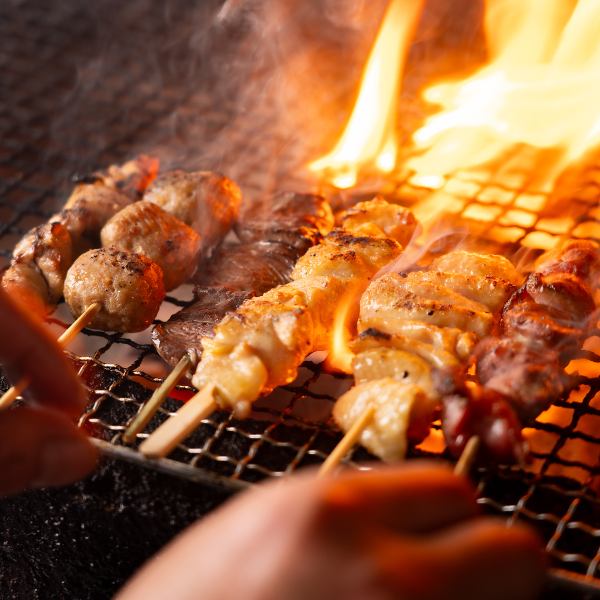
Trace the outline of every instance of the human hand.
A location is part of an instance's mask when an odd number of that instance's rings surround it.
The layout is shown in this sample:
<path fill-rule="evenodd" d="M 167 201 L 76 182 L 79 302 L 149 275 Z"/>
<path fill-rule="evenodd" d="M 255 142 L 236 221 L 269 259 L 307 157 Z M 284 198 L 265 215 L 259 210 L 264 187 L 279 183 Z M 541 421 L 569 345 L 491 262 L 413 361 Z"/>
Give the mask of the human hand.
<path fill-rule="evenodd" d="M 36 402 L 37 407 L 25 407 L 0 411 L 0 496 L 17 492 L 30 487 L 42 487 L 69 483 L 86 475 L 95 466 L 97 453 L 83 432 L 76 428 L 71 419 L 80 413 L 86 402 L 84 391 L 71 367 L 57 344 L 36 320 L 24 312 L 0 290 L 0 361 L 16 383 L 24 375 L 30 380 L 30 389 Z"/>
<path fill-rule="evenodd" d="M 428 462 L 415 462 L 396 467 L 377 469 L 370 472 L 347 472 L 334 479 L 316 479 L 313 474 L 300 475 L 281 482 L 268 484 L 243 494 L 185 532 L 142 569 L 120 594 L 118 600 L 146 600 L 164 598 L 216 600 L 237 599 L 329 599 L 337 597 L 347 600 L 400 598 L 410 600 L 529 599 L 537 596 L 543 576 L 543 558 L 537 537 L 524 526 L 507 527 L 501 520 L 478 516 L 474 493 L 469 483 L 446 468 Z"/>

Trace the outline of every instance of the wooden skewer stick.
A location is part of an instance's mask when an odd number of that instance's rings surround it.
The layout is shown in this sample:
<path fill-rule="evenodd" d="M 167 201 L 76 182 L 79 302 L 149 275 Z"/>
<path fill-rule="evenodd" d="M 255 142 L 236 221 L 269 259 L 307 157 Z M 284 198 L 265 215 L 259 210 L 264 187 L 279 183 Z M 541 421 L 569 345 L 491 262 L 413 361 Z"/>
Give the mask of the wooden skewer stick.
<path fill-rule="evenodd" d="M 67 345 L 80 333 L 82 329 L 88 325 L 100 309 L 102 304 L 96 302 L 87 307 L 85 311 L 60 335 L 57 340 L 58 344 L 63 347 Z M 0 409 L 7 408 L 14 402 L 29 385 L 29 379 L 25 377 L 19 381 L 16 385 L 8 389 L 0 398 Z"/>
<path fill-rule="evenodd" d="M 467 476 L 471 470 L 480 446 L 480 440 L 478 436 L 473 436 L 468 440 L 460 457 L 455 466 L 454 472 L 456 475 Z"/>
<path fill-rule="evenodd" d="M 123 436 L 124 443 L 131 443 L 139 432 L 142 431 L 155 414 L 166 399 L 172 390 L 187 371 L 192 367 L 193 363 L 191 357 L 186 353 L 179 361 L 170 374 L 154 392 L 148 402 L 147 402 L 128 428 Z"/>
<path fill-rule="evenodd" d="M 164 457 L 168 454 L 182 441 L 200 425 L 201 421 L 217 409 L 218 405 L 214 397 L 214 384 L 208 384 L 182 406 L 177 412 L 154 431 L 140 446 L 140 451 L 146 456 L 154 458 Z"/>
<path fill-rule="evenodd" d="M 374 415 L 375 410 L 373 406 L 369 405 L 354 423 L 334 449 L 329 455 L 318 471 L 318 477 L 322 477 L 331 473 L 339 464 L 344 457 L 359 440 L 364 430 L 370 423 Z"/>

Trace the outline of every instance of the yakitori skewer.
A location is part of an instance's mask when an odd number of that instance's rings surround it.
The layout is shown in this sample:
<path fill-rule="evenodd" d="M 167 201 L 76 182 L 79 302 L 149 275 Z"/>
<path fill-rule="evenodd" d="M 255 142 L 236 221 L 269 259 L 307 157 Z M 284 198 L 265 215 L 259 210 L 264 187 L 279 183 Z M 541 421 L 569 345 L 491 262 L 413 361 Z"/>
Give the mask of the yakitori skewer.
<path fill-rule="evenodd" d="M 299 257 L 332 229 L 333 216 L 328 203 L 321 196 L 310 194 L 279 193 L 235 227 L 239 241 L 221 246 L 196 276 L 195 302 L 174 315 L 166 323 L 154 326 L 152 339 L 160 355 L 171 363 L 177 361 L 173 371 L 155 392 L 127 429 L 123 439 L 129 444 L 151 419 L 180 379 L 195 366 L 202 353 L 202 337 L 212 335 L 215 326 L 229 312 L 236 310 L 245 299 L 261 294 L 288 281 L 292 270 Z"/>
<path fill-rule="evenodd" d="M 454 471 L 455 475 L 468 476 L 476 459 L 480 444 L 480 438 L 477 436 L 473 436 L 468 440 L 460 457 L 455 466 Z"/>
<path fill-rule="evenodd" d="M 58 338 L 58 344 L 65 348 L 78 334 L 81 330 L 87 326 L 101 308 L 100 303 L 92 303 Z M 0 409 L 9 407 L 22 393 L 29 386 L 29 380 L 24 378 L 15 385 L 7 390 L 0 398 Z"/>
<path fill-rule="evenodd" d="M 334 231 L 300 258 L 292 273 L 292 281 L 260 296 L 245 301 L 237 311 L 226 316 L 216 328 L 214 337 L 202 338 L 203 354 L 192 380 L 195 386 L 204 392 L 206 385 L 213 386 L 214 406 L 231 410 L 241 419 L 248 415 L 252 404 L 260 395 L 294 379 L 301 363 L 311 352 L 328 348 L 337 305 L 347 292 L 349 285 L 362 281 L 366 287 L 373 276 L 401 252 L 402 244 L 410 239 L 417 223 L 409 211 L 381 200 L 363 203 L 341 220 L 342 228 Z M 185 428 L 179 427 L 175 418 L 167 430 L 164 424 L 141 446 L 142 452 L 157 455 L 153 437 L 164 438 L 164 431 L 174 438 L 184 439 L 189 422 L 185 420 Z M 160 443 L 161 452 L 173 445 Z"/>
<path fill-rule="evenodd" d="M 523 284 L 512 296 L 504 308 L 499 328 L 495 334 L 484 339 L 475 347 L 470 360 L 475 364 L 476 384 L 467 388 L 466 394 L 450 396 L 444 399 L 442 426 L 448 447 L 456 456 L 462 452 L 466 440 L 477 435 L 481 441 L 481 452 L 489 459 L 500 462 L 521 462 L 526 454 L 526 446 L 521 435 L 523 425 L 531 422 L 554 401 L 563 396 L 577 384 L 577 378 L 568 376 L 564 370 L 581 346 L 597 313 L 595 293 L 600 275 L 600 247 L 591 241 L 571 240 L 540 257 Z"/>
<path fill-rule="evenodd" d="M 80 254 L 93 247 L 98 246 L 100 230 L 111 217 L 123 208 L 138 200 L 146 188 L 156 175 L 159 161 L 149 157 L 142 156 L 121 166 L 114 166 L 79 181 L 61 212 L 51 217 L 48 222 L 31 229 L 15 247 L 10 265 L 3 275 L 1 285 L 8 294 L 31 312 L 43 316 L 52 312 L 63 294 L 63 287 L 67 271 Z"/>
<path fill-rule="evenodd" d="M 454 251 L 434 260 L 426 270 L 407 273 L 388 273 L 371 283 L 361 298 L 358 326 L 359 336 L 352 345 L 354 358 L 351 363 L 356 385 L 338 399 L 334 408 L 334 417 L 340 427 L 349 432 L 340 443 L 341 448 L 351 448 L 348 438 L 362 442 L 368 450 L 389 463 L 403 458 L 409 441 L 418 443 L 428 434 L 432 420 L 444 396 L 454 393 L 465 375 L 469 355 L 477 340 L 489 333 L 497 320 L 506 300 L 522 281 L 522 277 L 509 261 L 501 256 L 462 251 Z M 336 464 L 331 456 L 324 469 L 331 470 Z M 333 456 L 339 460 L 346 454 L 335 449 Z"/>

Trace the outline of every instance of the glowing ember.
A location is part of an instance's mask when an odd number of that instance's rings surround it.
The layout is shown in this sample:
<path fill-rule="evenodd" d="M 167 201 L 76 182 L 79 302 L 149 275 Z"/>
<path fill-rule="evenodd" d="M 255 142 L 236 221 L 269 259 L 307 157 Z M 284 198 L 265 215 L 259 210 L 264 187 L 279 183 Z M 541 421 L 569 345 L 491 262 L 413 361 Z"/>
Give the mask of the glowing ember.
<path fill-rule="evenodd" d="M 348 188 L 356 183 L 358 170 L 369 167 L 387 173 L 395 169 L 397 154 L 396 125 L 397 106 L 405 60 L 411 36 L 421 9 L 422 0 L 391 0 L 390 4 L 365 69 L 359 94 L 350 120 L 341 138 L 333 151 L 310 165 L 311 170 L 324 173 L 337 188 Z"/>
<path fill-rule="evenodd" d="M 573 2 L 562 0 L 487 0 L 485 27 L 491 63 L 465 81 L 434 86 L 425 91 L 425 99 L 443 109 L 431 118 L 412 136 L 416 146 L 427 150 L 425 154 L 413 160 L 409 165 L 423 176 L 440 176 L 495 160 L 516 144 L 525 144 L 538 148 L 551 148 L 561 150 L 546 159 L 544 180 L 537 184 L 550 188 L 564 167 L 600 141 L 600 4 L 595 0 L 581 0 Z"/>

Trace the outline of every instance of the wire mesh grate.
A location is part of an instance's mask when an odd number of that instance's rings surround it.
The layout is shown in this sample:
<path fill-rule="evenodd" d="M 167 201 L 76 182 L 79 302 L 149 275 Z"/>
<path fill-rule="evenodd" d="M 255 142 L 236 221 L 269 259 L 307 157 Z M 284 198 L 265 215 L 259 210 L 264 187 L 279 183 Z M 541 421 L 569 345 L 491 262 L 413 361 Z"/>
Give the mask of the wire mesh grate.
<path fill-rule="evenodd" d="M 177 64 L 182 53 L 189 52 L 173 23 L 198 23 L 197 2 L 169 2 L 170 14 L 148 11 L 148 3 L 103 0 L 99 9 L 89 9 L 76 2 L 61 2 L 57 11 L 47 11 L 43 3 L 23 2 L 16 11 L 9 3 L 0 7 L 0 65 L 5 70 L 7 87 L 0 89 L 0 266 L 7 264 L 13 245 L 26 230 L 50 216 L 63 203 L 70 175 L 127 158 L 139 150 L 158 153 L 166 164 L 221 169 L 238 180 L 248 198 L 283 187 L 305 189 L 311 185 L 302 175 L 306 147 L 299 146 L 292 132 L 274 128 L 265 99 L 244 109 L 212 93 L 209 77 L 182 77 L 180 68 L 161 69 L 156 77 L 156 64 Z M 166 374 L 146 333 L 126 336 L 86 329 L 68 350 L 90 394 L 90 403 L 80 420 L 107 453 L 182 477 L 239 488 L 268 477 L 282 477 L 298 469 L 321 463 L 341 437 L 328 420 L 333 402 L 351 383 L 348 377 L 326 373 L 317 362 L 304 363 L 297 380 L 258 402 L 250 419 L 241 421 L 222 411 L 212 414 L 168 459 L 147 462 L 134 448 L 122 445 L 122 432 Z M 600 500 L 597 494 L 600 444 L 600 336 L 592 335 L 569 370 L 581 373 L 581 386 L 546 412 L 527 431 L 534 461 L 527 467 L 480 468 L 475 474 L 481 506 L 512 521 L 530 521 L 543 535 L 554 564 L 573 572 L 600 579 Z M 516 257 L 550 248 L 563 237 L 600 240 L 600 168 L 593 156 L 580 171 L 562 179 L 553 194 L 544 193 L 529 177 L 531 170 L 515 169 L 513 165 L 532 164 L 527 149 L 518 148 L 492 171 L 457 173 L 437 183 L 434 191 L 408 169 L 383 182 L 367 182 L 352 193 L 357 197 L 376 191 L 412 207 L 425 200 L 432 206 L 444 206 L 460 226 L 466 226 L 484 243 L 499 245 Z M 176 410 L 195 390 L 179 385 L 138 441 Z M 158 318 L 164 320 L 191 300 L 191 290 L 185 287 L 166 299 Z M 410 452 L 410 456 L 438 456 L 444 451 L 435 425 L 428 441 Z M 72 320 L 62 304 L 49 324 L 58 333 Z M 112 35 L 119 40 L 117 53 L 112 46 L 99 66 L 92 59 Z M 358 447 L 348 461 L 359 469 L 372 456 Z M 162 40 L 157 55 L 144 53 L 147 36 Z M 96 25 L 102 14 L 116 16 L 117 30 Z M 200 150 L 196 139 L 214 140 Z"/>

